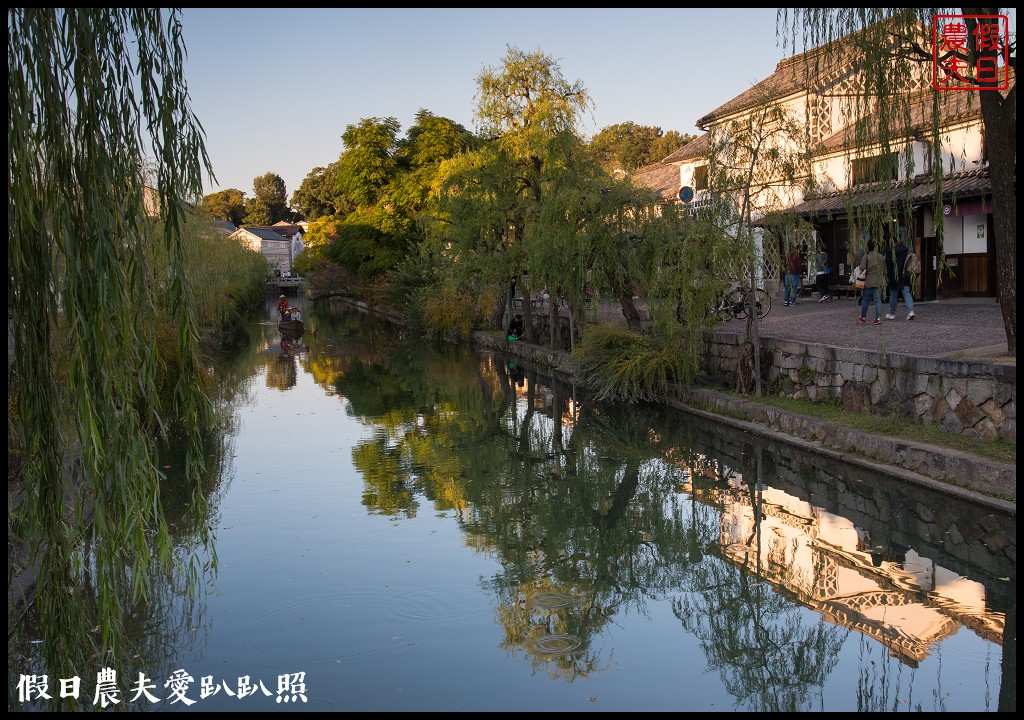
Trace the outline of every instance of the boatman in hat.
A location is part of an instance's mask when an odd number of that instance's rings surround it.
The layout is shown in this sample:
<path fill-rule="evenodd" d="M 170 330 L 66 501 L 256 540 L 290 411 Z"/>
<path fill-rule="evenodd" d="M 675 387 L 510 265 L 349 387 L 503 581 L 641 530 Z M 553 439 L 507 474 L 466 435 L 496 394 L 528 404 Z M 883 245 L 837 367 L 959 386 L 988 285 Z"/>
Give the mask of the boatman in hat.
<path fill-rule="evenodd" d="M 287 318 L 287 313 L 289 305 L 286 296 L 283 294 L 281 294 L 278 302 L 277 307 L 279 314 L 279 322 L 285 322 Z"/>

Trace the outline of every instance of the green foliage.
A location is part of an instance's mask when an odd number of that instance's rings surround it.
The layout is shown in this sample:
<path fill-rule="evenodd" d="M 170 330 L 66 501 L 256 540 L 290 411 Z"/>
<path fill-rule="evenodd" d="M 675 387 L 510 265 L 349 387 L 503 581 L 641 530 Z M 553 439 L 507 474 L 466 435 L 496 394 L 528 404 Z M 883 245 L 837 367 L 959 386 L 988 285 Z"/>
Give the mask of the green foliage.
<path fill-rule="evenodd" d="M 436 264 L 425 252 L 408 258 L 393 272 L 388 275 L 387 283 L 382 290 L 382 299 L 385 305 L 398 311 L 405 317 L 409 325 L 415 328 L 425 327 L 424 301 L 431 295 L 438 280 L 438 274 Z"/>
<path fill-rule="evenodd" d="M 595 389 L 598 399 L 628 402 L 659 399 L 671 394 L 671 386 L 691 383 L 697 369 L 675 345 L 654 337 L 638 334 L 616 326 L 596 325 L 590 327 L 573 353 L 579 379 Z"/>
<path fill-rule="evenodd" d="M 245 198 L 243 192 L 233 188 L 204 196 L 197 210 L 201 214 L 229 222 L 238 227 L 242 224 L 245 213 Z"/>
<path fill-rule="evenodd" d="M 411 223 L 408 217 L 383 205 L 356 209 L 340 222 L 330 221 L 325 225 L 333 225 L 333 241 L 323 250 L 326 258 L 340 265 L 350 273 L 368 278 L 376 277 L 398 266 L 409 251 Z"/>
<path fill-rule="evenodd" d="M 674 130 L 664 133 L 660 127 L 652 126 L 641 126 L 630 121 L 605 127 L 593 137 L 588 144 L 589 149 L 594 153 L 599 163 L 609 172 L 620 170 L 630 173 L 646 165 L 660 161 L 694 138 L 690 134 L 682 135 Z"/>
<path fill-rule="evenodd" d="M 369 207 L 377 202 L 383 190 L 392 180 L 396 171 L 396 163 L 393 156 L 400 126 L 394 117 L 382 119 L 374 118 L 362 119 L 358 125 L 348 125 L 342 137 L 346 149 L 340 158 L 337 176 L 340 190 L 358 206 Z"/>
<path fill-rule="evenodd" d="M 290 220 L 291 215 L 287 206 L 287 193 L 285 184 L 282 178 L 277 174 L 268 172 L 261 176 L 256 177 L 253 182 L 255 199 L 259 203 L 258 207 L 265 208 L 269 216 L 269 222 L 261 223 L 248 223 L 253 224 L 271 225 L 282 220 Z M 255 210 L 250 209 L 250 214 Z"/>
<path fill-rule="evenodd" d="M 11 8 L 8 12 L 8 171 L 9 175 L 8 306 L 14 313 L 10 326 L 17 353 L 8 375 L 17 391 L 18 443 L 23 450 L 24 534 L 17 539 L 31 544 L 39 573 L 36 602 L 45 630 L 42 648 L 53 676 L 74 676 L 84 648 L 97 643 L 119 654 L 125 607 L 147 595 L 146 573 L 152 565 L 168 569 L 173 561 L 160 498 L 161 473 L 156 463 L 155 430 L 178 418 L 188 438 L 184 477 L 193 487 L 197 514 L 206 508 L 199 484 L 203 460 L 200 429 L 209 423 L 211 406 L 203 395 L 198 340 L 184 236 L 187 205 L 200 200 L 203 168 L 212 175 L 200 125 L 191 112 L 182 65 L 184 56 L 179 11 L 150 8 Z M 166 360 L 177 368 L 171 403 L 161 402 L 159 365 Z M 162 312 L 171 331 L 165 360 L 156 354 L 158 326 L 150 320 Z M 154 187 L 160 227 L 153 226 L 145 197 L 147 184 Z M 69 469 L 77 457 L 78 480 L 73 484 Z M 165 266 L 153 262 L 158 249 L 168 259 Z M 81 562 L 85 548 L 92 563 Z"/>
<path fill-rule="evenodd" d="M 306 219 L 312 222 L 324 217 L 348 214 L 356 205 L 342 192 L 338 175 L 341 161 L 337 161 L 324 168 L 314 168 L 303 180 L 298 190 L 293 193 L 291 203 Z"/>
<path fill-rule="evenodd" d="M 260 198 L 253 198 L 246 203 L 246 213 L 243 219 L 242 224 L 250 227 L 254 226 L 265 227 L 273 224 L 273 216 L 269 207 Z"/>
<path fill-rule="evenodd" d="M 471 294 L 466 291 L 444 286 L 440 291 L 424 296 L 422 300 L 422 323 L 421 330 L 426 337 L 455 341 L 467 338 L 473 330 L 477 321 L 475 305 Z"/>

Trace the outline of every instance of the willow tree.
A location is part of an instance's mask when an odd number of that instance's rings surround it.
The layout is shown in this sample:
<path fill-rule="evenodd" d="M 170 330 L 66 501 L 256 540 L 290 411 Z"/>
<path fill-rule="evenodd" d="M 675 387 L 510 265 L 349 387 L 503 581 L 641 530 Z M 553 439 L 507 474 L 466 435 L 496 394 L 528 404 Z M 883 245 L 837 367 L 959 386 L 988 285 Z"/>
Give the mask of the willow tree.
<path fill-rule="evenodd" d="M 121 656 L 121 623 L 126 606 L 145 598 L 147 573 L 156 564 L 169 569 L 174 560 L 160 499 L 161 472 L 156 447 L 157 433 L 179 420 L 188 437 L 185 476 L 198 484 L 202 463 L 199 431 L 209 416 L 209 403 L 201 391 L 199 357 L 181 236 L 187 205 L 201 199 L 203 168 L 212 174 L 200 124 L 192 113 L 183 70 L 185 53 L 179 11 L 150 8 L 11 8 L 8 12 L 9 321 L 14 361 L 9 363 L 9 391 L 14 397 L 9 444 L 22 450 L 16 498 L 26 516 L 20 527 L 38 570 L 35 597 L 43 631 L 43 651 L 50 674 L 72 677 L 82 649 L 93 644 Z M 156 295 L 170 296 L 177 327 L 172 338 L 156 337 L 152 319 Z M 164 372 L 155 347 L 170 345 L 170 363 L 178 369 L 171 399 L 163 400 L 156 384 Z M 156 275 L 148 259 L 156 246 L 171 259 L 166 271 Z"/>
<path fill-rule="evenodd" d="M 781 103 L 766 98 L 749 112 L 710 128 L 712 150 L 709 156 L 709 206 L 708 219 L 719 227 L 720 235 L 711 269 L 713 276 L 724 282 L 741 286 L 749 298 L 753 298 L 755 289 L 762 286 L 767 278 L 780 276 L 780 254 L 767 247 L 766 229 L 770 226 L 775 234 L 788 232 L 772 221 L 782 209 L 792 204 L 794 188 L 798 181 L 810 183 L 811 170 L 807 163 L 803 128 L 791 111 Z M 751 308 L 747 315 L 746 340 L 737 377 L 737 390 L 761 395 L 760 348 L 758 313 Z"/>
<path fill-rule="evenodd" d="M 778 12 L 778 31 L 784 43 L 823 48 L 818 55 L 827 61 L 844 60 L 858 73 L 848 110 L 854 123 L 853 142 L 856 148 L 880 148 L 882 157 L 897 160 L 903 177 L 911 177 L 917 169 L 906 138 L 915 136 L 928 142 L 932 152 L 923 169 L 932 173 L 936 187 L 931 210 L 941 243 L 943 222 L 942 177 L 959 158 L 942 154 L 945 129 L 940 119 L 948 108 L 961 114 L 962 105 L 980 107 L 990 180 L 995 237 L 997 292 L 1003 316 L 1009 354 L 1015 355 L 1016 325 L 1016 136 L 1015 37 L 1007 44 L 1008 69 L 997 61 L 1002 47 L 981 47 L 973 40 L 979 32 L 1001 37 L 998 19 L 976 17 L 1006 14 L 1006 8 L 787 8 Z M 934 60 L 931 46 L 933 21 L 942 14 L 965 16 L 967 39 L 962 50 L 954 48 L 935 71 L 960 68 L 957 78 L 977 92 L 933 92 L 930 87 Z M 862 225 L 880 225 L 902 198 L 892 197 L 879 208 L 870 209 L 858 219 Z M 908 89 L 925 88 L 926 96 L 919 110 L 928 120 L 922 124 L 912 113 L 915 103 Z M 976 71 L 978 67 L 1000 68 L 994 83 Z M 1005 90 L 994 89 L 1001 77 L 1010 80 Z M 939 245 L 940 268 L 945 253 Z"/>
<path fill-rule="evenodd" d="M 580 115 L 591 107 L 593 101 L 581 83 L 566 80 L 557 61 L 539 51 L 528 53 L 509 46 L 501 66 L 483 68 L 477 79 L 477 104 L 476 115 L 480 134 L 493 140 L 502 157 L 501 164 L 508 174 L 501 182 L 503 188 L 512 185 L 515 205 L 506 212 L 511 222 L 507 233 L 515 243 L 524 246 L 527 263 L 525 267 L 509 268 L 510 275 L 522 290 L 523 297 L 528 299 L 539 283 L 548 283 L 553 298 L 555 288 L 546 266 L 531 249 L 548 241 L 548 226 L 539 219 L 546 195 L 561 175 L 559 168 L 564 168 L 565 135 L 580 136 Z M 528 340 L 535 342 L 530 302 L 524 302 L 524 318 Z"/>

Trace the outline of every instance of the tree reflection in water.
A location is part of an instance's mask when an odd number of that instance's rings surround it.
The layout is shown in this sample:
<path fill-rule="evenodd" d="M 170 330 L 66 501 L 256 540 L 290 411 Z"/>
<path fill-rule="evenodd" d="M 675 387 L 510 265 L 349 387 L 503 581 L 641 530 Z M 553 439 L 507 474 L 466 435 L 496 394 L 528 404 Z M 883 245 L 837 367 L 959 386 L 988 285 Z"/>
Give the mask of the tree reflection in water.
<path fill-rule="evenodd" d="M 366 428 L 351 435 L 357 500 L 369 515 L 386 517 L 406 535 L 431 524 L 429 513 L 458 524 L 461 543 L 486 559 L 484 573 L 456 581 L 484 587 L 501 636 L 484 641 L 483 655 L 531 669 L 542 694 L 571 683 L 590 688 L 614 686 L 614 671 L 645 673 L 647 666 L 625 665 L 623 628 L 667 628 L 660 649 L 633 642 L 688 688 L 744 710 L 814 711 L 830 707 L 865 710 L 944 709 L 939 696 L 908 698 L 906 688 L 922 686 L 919 665 L 953 632 L 974 633 L 1003 658 L 1000 709 L 1013 706 L 1015 600 L 1014 525 L 988 512 L 843 467 L 839 469 L 759 437 L 654 406 L 607 407 L 593 402 L 578 388 L 510 357 L 418 342 L 356 313 L 309 312 L 319 331 L 294 360 L 300 392 L 311 378 L 328 402 Z M 232 448 L 215 439 L 237 423 L 233 409 L 253 394 L 278 399 L 259 384 L 275 362 L 276 326 L 266 326 L 255 340 L 258 350 L 225 365 L 218 425 L 209 439 L 220 450 L 206 483 L 207 515 L 190 515 L 188 497 L 165 496 L 167 507 L 183 506 L 171 530 L 185 559 L 202 521 L 216 527 L 218 507 L 230 480 Z M 169 674 L 172 652 L 225 641 L 206 618 L 205 594 L 187 594 L 188 572 L 155 579 L 152 606 L 132 609 L 141 640 L 131 661 L 150 675 Z M 408 652 L 383 659 L 402 671 L 407 657 L 419 662 L 426 644 L 410 644 Z M 941 585 L 948 578 L 970 580 L 969 592 L 958 598 Z M 479 632 L 455 639 L 467 653 L 478 652 Z M 382 620 L 389 638 L 393 621 L 382 601 Z M 310 421 L 332 431 L 339 417 Z M 906 621 L 912 611 L 930 622 L 927 626 Z M 166 455 L 172 481 L 180 460 Z M 940 690 L 943 679 L 928 677 L 922 684 Z M 324 456 L 309 461 L 319 469 L 335 459 Z M 348 629 L 352 619 L 337 617 L 337 628 Z M 327 484 L 348 480 L 326 471 Z M 492 620 L 475 618 L 477 632 Z M 429 621 L 418 627 L 446 631 Z M 19 657 L 9 665 L 26 671 Z M 956 544 L 942 540 L 959 532 Z"/>
<path fill-rule="evenodd" d="M 644 406 L 614 409 L 587 400 L 581 390 L 499 354 L 484 353 L 467 362 L 467 350 L 385 339 L 386 350 L 347 355 L 346 368 L 331 379 L 332 390 L 348 399 L 350 411 L 375 431 L 352 452 L 355 464 L 364 477 L 364 503 L 372 513 L 413 517 L 424 502 L 436 510 L 456 510 L 470 547 L 495 555 L 503 569 L 484 583 L 496 597 L 496 618 L 505 630 L 501 646 L 512 656 L 523 654 L 535 669 L 569 682 L 607 669 L 611 662 L 594 643 L 619 613 L 646 613 L 647 602 L 669 598 L 682 628 L 699 640 L 709 669 L 716 671 L 740 708 L 757 711 L 803 711 L 821 709 L 826 685 L 851 630 L 842 622 L 825 622 L 805 605 L 804 589 L 831 580 L 834 561 L 808 566 L 795 561 L 799 541 L 763 535 L 765 519 L 764 478 L 776 482 L 781 471 L 772 452 L 757 440 L 731 455 L 708 456 L 706 438 L 696 439 L 667 409 Z M 816 522 L 813 508 L 809 518 L 791 517 L 797 525 Z M 881 709 L 880 703 L 859 698 L 865 709 Z"/>

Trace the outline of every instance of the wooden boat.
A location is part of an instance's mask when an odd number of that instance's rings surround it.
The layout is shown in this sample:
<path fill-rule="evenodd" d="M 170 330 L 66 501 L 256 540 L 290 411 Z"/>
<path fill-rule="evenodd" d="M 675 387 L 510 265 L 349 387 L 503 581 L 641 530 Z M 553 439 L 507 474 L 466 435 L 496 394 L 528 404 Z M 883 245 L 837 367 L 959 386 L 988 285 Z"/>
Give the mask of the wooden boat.
<path fill-rule="evenodd" d="M 281 322 L 277 325 L 280 331 L 293 337 L 301 336 L 304 332 L 304 323 L 300 320 L 289 320 L 284 322 Z"/>

